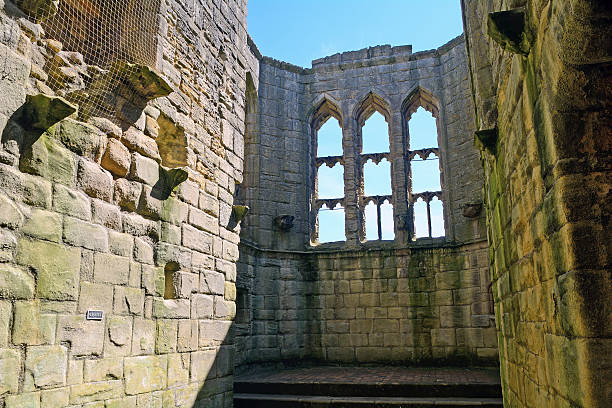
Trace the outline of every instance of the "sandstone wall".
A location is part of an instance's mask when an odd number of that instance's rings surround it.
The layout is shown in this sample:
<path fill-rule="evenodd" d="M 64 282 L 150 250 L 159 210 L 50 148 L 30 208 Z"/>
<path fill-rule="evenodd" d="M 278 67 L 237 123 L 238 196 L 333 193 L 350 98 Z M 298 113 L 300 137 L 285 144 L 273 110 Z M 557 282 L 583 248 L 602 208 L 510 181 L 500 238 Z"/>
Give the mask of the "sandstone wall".
<path fill-rule="evenodd" d="M 611 374 L 610 241 L 611 186 L 610 169 L 610 20 L 612 16 L 609 4 L 595 1 L 513 1 L 487 2 L 463 0 L 463 7 L 478 125 L 479 130 L 499 129 L 480 141 L 485 172 L 489 243 L 491 247 L 493 286 L 505 405 L 515 407 L 596 407 L 609 405 L 612 397 L 609 381 Z M 498 31 L 487 26 L 488 13 L 519 7 L 513 23 L 500 13 Z M 505 43 L 505 48 L 492 39 Z"/>
<path fill-rule="evenodd" d="M 439 49 L 413 54 L 410 46 L 398 47 L 381 46 L 315 60 L 310 70 L 256 55 L 260 65 L 256 113 L 252 121 L 252 148 L 247 148 L 245 176 L 250 186 L 245 195 L 251 210 L 243 226 L 238 267 L 239 318 L 234 323 L 236 331 L 236 363 L 244 368 L 251 364 L 300 359 L 352 363 L 381 362 L 412 363 L 419 361 L 462 364 L 473 360 L 495 365 L 497 349 L 495 345 L 483 214 L 469 219 L 462 214 L 465 205 L 482 201 L 482 173 L 477 149 L 473 147 L 473 111 L 464 40 L 460 36 Z M 354 170 L 358 128 L 357 111 L 362 107 L 369 108 L 374 94 L 389 124 L 392 153 L 396 240 L 392 242 L 360 242 L 360 215 L 347 203 L 347 243 L 312 244 L 313 150 L 313 116 L 322 103 L 334 104 L 344 133 L 345 191 L 348 197 L 357 192 L 359 170 Z M 438 118 L 447 234 L 445 238 L 412 240 L 398 222 L 408 214 L 406 144 L 406 112 L 419 106 L 434 110 Z M 291 230 L 283 232 L 273 220 L 282 215 L 295 216 Z"/>
<path fill-rule="evenodd" d="M 83 118 L 75 113 L 53 125 L 58 109 L 45 110 L 46 102 L 68 109 L 62 100 L 43 98 L 26 100 L 26 94 L 71 95 L 49 83 L 49 69 L 59 63 L 68 87 L 86 83 L 89 74 L 102 72 L 84 62 L 77 49 L 62 49 L 62 44 L 46 37 L 41 27 L 28 20 L 11 2 L 0 1 L 0 222 L 0 407 L 232 407 L 233 346 L 228 334 L 235 311 L 235 287 L 239 232 L 231 216 L 237 182 L 242 183 L 245 115 L 245 70 L 257 79 L 258 68 L 247 46 L 246 1 L 161 1 L 159 14 L 157 69 L 174 92 L 143 105 L 137 104 L 147 92 L 161 89 L 156 76 L 143 69 L 137 80 L 150 88 L 136 90 L 134 83 L 119 84 L 108 100 L 121 102 L 116 115 L 108 118 Z M 167 168 L 185 166 L 189 178 L 172 191 L 178 173 L 169 173 Z M 87 310 L 103 311 L 102 321 L 86 320 Z"/>

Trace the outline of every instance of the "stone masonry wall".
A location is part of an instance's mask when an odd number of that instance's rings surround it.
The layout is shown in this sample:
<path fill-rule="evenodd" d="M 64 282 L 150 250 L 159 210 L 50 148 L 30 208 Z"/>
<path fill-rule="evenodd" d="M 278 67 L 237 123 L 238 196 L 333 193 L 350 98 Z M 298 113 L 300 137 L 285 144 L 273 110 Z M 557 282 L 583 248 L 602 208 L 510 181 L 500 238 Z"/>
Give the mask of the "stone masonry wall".
<path fill-rule="evenodd" d="M 488 261 L 488 250 L 486 242 L 457 248 L 417 248 L 361 252 L 347 251 L 317 255 L 306 298 L 308 322 L 307 353 L 315 359 L 332 362 L 405 364 L 424 363 L 462 364 L 469 363 L 495 364 L 497 357 L 497 340 L 493 318 Z"/>
<path fill-rule="evenodd" d="M 0 5 L 0 281 L 0 407 L 56 407 L 232 407 L 233 346 L 228 334 L 235 311 L 235 282 L 240 227 L 231 222 L 236 184 L 242 183 L 245 115 L 245 70 L 257 77 L 257 68 L 247 46 L 246 1 L 166 0 L 160 3 L 157 67 L 162 77 L 141 68 L 140 90 L 133 84 L 117 84 L 123 93 L 108 96 L 122 102 L 116 118 L 83 118 L 57 96 L 66 92 L 48 85 L 48 68 L 59 65 L 67 86 L 80 86 L 98 69 L 87 65 L 77 50 L 62 50 L 62 44 L 46 36 L 40 26 L 27 19 L 12 2 L 1 0 Z M 164 80 L 173 92 L 139 107 L 126 96 L 162 90 Z M 88 309 L 104 312 L 101 321 L 85 319 Z M 188 178 L 174 189 L 184 172 Z"/>
<path fill-rule="evenodd" d="M 479 138 L 485 172 L 486 205 L 502 379 L 505 405 L 512 407 L 601 407 L 610 405 L 612 390 L 609 380 L 612 376 L 611 241 L 610 215 L 612 211 L 610 92 L 610 32 L 612 11 L 608 2 L 586 1 L 489 1 L 463 0 L 463 9 L 478 126 L 488 137 Z M 506 14 L 500 12 L 523 6 Z"/>
<path fill-rule="evenodd" d="M 435 50 L 412 54 L 411 47 L 378 47 L 326 57 L 313 62 L 313 68 L 305 69 L 261 56 L 252 43 L 251 50 L 259 62 L 259 81 L 256 85 L 257 101 L 247 128 L 245 178 L 248 182 L 245 202 L 251 209 L 243 224 L 238 271 L 239 316 L 234 323 L 236 338 L 236 364 L 243 367 L 253 364 L 296 359 L 357 363 L 364 362 L 413 362 L 421 360 L 455 362 L 474 360 L 495 364 L 496 354 L 490 316 L 491 301 L 487 276 L 487 252 L 484 246 L 484 217 L 466 218 L 462 212 L 466 204 L 482 202 L 482 174 L 477 151 L 472 145 L 473 117 L 464 41 L 460 37 Z M 443 185 L 447 236 L 443 239 L 419 241 L 417 247 L 397 225 L 395 242 L 361 242 L 355 239 L 357 214 L 347 210 L 347 242 L 311 246 L 312 165 L 313 131 L 311 121 L 317 107 L 324 101 L 334 104 L 341 117 L 346 147 L 352 148 L 356 130 L 355 109 L 373 93 L 383 99 L 390 128 L 391 142 L 400 153 L 392 158 L 396 223 L 408 209 L 405 192 L 408 182 L 402 149 L 406 149 L 404 111 L 409 101 L 416 106 L 426 103 L 414 96 L 421 90 L 436 102 L 444 179 Z M 280 230 L 273 220 L 282 215 L 294 216 L 293 227 L 288 231 Z M 354 185 L 347 161 L 354 153 L 345 149 L 345 185 Z"/>

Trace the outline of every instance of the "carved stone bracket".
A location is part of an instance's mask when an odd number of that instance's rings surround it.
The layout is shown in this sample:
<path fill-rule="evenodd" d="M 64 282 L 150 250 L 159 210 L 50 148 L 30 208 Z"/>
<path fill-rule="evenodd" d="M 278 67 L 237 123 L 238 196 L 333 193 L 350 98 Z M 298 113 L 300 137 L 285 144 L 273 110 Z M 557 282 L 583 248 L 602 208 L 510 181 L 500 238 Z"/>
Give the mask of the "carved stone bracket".
<path fill-rule="evenodd" d="M 58 8 L 59 0 L 16 0 L 15 2 L 18 7 L 25 13 L 29 16 L 37 20 L 37 21 L 41 21 L 52 16 L 57 12 Z"/>
<path fill-rule="evenodd" d="M 437 148 L 428 148 L 424 149 L 414 150 L 409 150 L 408 152 L 408 156 L 409 160 L 413 160 L 418 155 L 421 159 L 426 160 L 432 153 L 437 156 L 435 157 L 440 157 L 439 149 Z"/>
<path fill-rule="evenodd" d="M 112 72 L 125 73 L 125 75 L 119 75 L 120 78 L 125 78 L 125 83 L 138 95 L 148 100 L 150 100 L 169 95 L 173 91 L 171 87 L 158 73 L 148 66 L 140 64 L 133 64 L 122 61 L 118 61 L 113 65 Z"/>
<path fill-rule="evenodd" d="M 166 169 L 160 165 L 159 168 L 159 179 L 153 189 L 152 195 L 159 199 L 165 200 L 169 197 L 174 189 L 188 178 L 188 172 L 186 167 L 180 168 Z"/>
<path fill-rule="evenodd" d="M 495 128 L 476 131 L 475 134 L 476 143 L 478 147 L 489 152 L 490 153 L 495 156 L 496 154 L 496 148 L 498 137 L 498 130 L 496 126 Z"/>
<path fill-rule="evenodd" d="M 284 232 L 286 232 L 290 231 L 293 227 L 294 223 L 294 218 L 296 217 L 289 215 L 283 215 L 275 217 L 273 221 L 276 228 Z"/>
<path fill-rule="evenodd" d="M 245 205 L 233 205 L 232 207 L 232 211 L 231 218 L 233 218 L 236 222 L 236 224 L 239 224 L 246 216 L 249 210 L 249 207 Z"/>
<path fill-rule="evenodd" d="M 510 10 L 490 13 L 488 17 L 488 35 L 503 48 L 513 53 L 524 55 L 528 55 L 533 41 L 533 37 L 528 28 L 526 12 L 524 6 Z"/>
<path fill-rule="evenodd" d="M 373 163 L 378 165 L 383 159 L 387 159 L 387 161 L 390 161 L 390 152 L 385 152 L 381 153 L 370 153 L 362 154 L 361 157 L 361 163 L 364 164 L 368 162 L 368 160 L 372 160 Z"/>
<path fill-rule="evenodd" d="M 64 99 L 60 97 L 55 97 L 42 94 L 36 95 L 27 95 L 19 121 L 20 125 L 27 130 L 36 130 L 45 131 L 58 122 L 71 115 L 77 111 L 77 107 L 73 106 Z"/>
<path fill-rule="evenodd" d="M 467 218 L 477 218 L 480 214 L 482 210 L 482 203 L 480 202 L 474 202 L 476 203 L 471 203 L 465 204 L 462 208 L 462 215 Z"/>
<path fill-rule="evenodd" d="M 344 161 L 343 156 L 327 156 L 325 157 L 317 157 L 315 160 L 315 164 L 317 168 L 321 167 L 324 163 L 327 167 L 332 168 L 337 164 L 340 163 L 338 164 L 344 165 Z"/>

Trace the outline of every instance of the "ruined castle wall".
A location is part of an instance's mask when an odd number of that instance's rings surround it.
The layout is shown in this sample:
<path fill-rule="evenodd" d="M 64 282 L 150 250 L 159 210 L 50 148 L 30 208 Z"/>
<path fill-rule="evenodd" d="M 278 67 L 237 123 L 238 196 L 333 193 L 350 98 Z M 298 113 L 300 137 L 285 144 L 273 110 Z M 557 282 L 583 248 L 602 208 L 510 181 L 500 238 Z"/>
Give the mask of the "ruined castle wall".
<path fill-rule="evenodd" d="M 462 214 L 465 204 L 482 202 L 482 174 L 477 150 L 473 146 L 473 114 L 464 43 L 461 36 L 437 50 L 413 54 L 410 47 L 379 47 L 327 57 L 313 62 L 313 68 L 307 70 L 261 56 L 258 90 L 256 165 L 246 168 L 245 178 L 254 180 L 246 202 L 251 208 L 243 227 L 238 268 L 239 319 L 235 320 L 237 365 L 290 360 L 297 358 L 350 363 L 371 362 L 409 363 L 421 360 L 455 362 L 476 360 L 493 365 L 497 356 L 488 273 L 488 252 L 485 242 L 483 214 L 469 219 Z M 401 228 L 396 228 L 397 238 L 394 242 L 360 242 L 356 239 L 358 214 L 347 215 L 347 242 L 311 246 L 312 220 L 311 216 L 313 140 L 312 117 L 321 101 L 329 101 L 337 106 L 347 145 L 352 146 L 357 130 L 356 109 L 372 93 L 381 98 L 390 127 L 391 142 L 401 153 L 404 143 L 406 101 L 410 101 L 420 88 L 436 102 L 444 178 L 443 182 L 447 236 L 443 239 L 411 241 Z M 405 215 L 408 209 L 405 190 L 408 180 L 396 169 L 405 169 L 404 155 L 393 156 L 396 216 Z M 282 215 L 294 216 L 294 226 L 288 231 L 281 231 L 273 220 Z M 416 99 L 414 110 L 424 101 Z M 356 182 L 345 176 L 347 184 Z"/>
<path fill-rule="evenodd" d="M 174 92 L 143 105 L 135 104 L 139 90 L 118 83 L 121 94 L 109 93 L 108 100 L 122 102 L 115 117 L 85 118 L 75 113 L 56 124 L 42 125 L 59 111 L 54 109 L 36 125 L 21 113 L 44 111 L 44 103 L 37 105 L 25 96 L 43 93 L 70 95 L 49 82 L 50 61 L 59 61 L 68 86 L 85 83 L 88 75 L 100 71 L 88 66 L 73 49 L 61 49 L 62 44 L 45 37 L 40 26 L 24 18 L 11 2 L 0 1 L 0 228 L 0 407 L 232 407 L 233 346 L 228 334 L 235 312 L 239 227 L 232 224 L 231 216 L 237 184 L 243 181 L 246 70 L 257 78 L 257 66 L 247 46 L 246 1 L 166 1 L 160 3 L 156 68 Z M 184 167 L 189 178 L 173 190 L 172 177 L 160 167 Z M 153 80 L 143 92 L 159 89 L 159 83 L 145 69 L 138 80 Z M 86 320 L 88 310 L 103 311 L 102 320 Z"/>
<path fill-rule="evenodd" d="M 610 23 L 610 6 L 601 2 L 579 1 L 502 1 L 494 5 L 482 1 L 463 0 L 465 28 L 468 41 L 478 130 L 499 129 L 498 133 L 482 143 L 489 237 L 503 389 L 505 404 L 512 407 L 607 406 L 611 399 L 609 380 L 611 374 L 610 243 L 611 184 L 610 171 Z M 523 13 L 519 10 L 518 21 L 526 23 L 521 44 L 514 39 L 505 50 L 488 35 L 488 14 L 524 5 Z M 501 20 L 497 39 L 510 38 L 499 34 L 521 27 L 519 23 Z"/>

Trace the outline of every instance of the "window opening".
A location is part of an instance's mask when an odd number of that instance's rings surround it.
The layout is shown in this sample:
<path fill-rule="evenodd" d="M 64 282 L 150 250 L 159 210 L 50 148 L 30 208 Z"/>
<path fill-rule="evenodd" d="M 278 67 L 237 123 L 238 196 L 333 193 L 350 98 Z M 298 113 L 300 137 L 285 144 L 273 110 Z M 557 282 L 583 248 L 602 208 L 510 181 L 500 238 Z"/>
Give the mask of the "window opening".
<path fill-rule="evenodd" d="M 234 322 L 237 324 L 245 324 L 249 323 L 250 318 L 249 318 L 248 295 L 248 290 L 241 288 L 237 288 L 236 307 L 236 314 Z"/>
<path fill-rule="evenodd" d="M 394 233 L 387 233 L 394 230 L 393 217 L 393 208 L 390 204 L 384 207 L 383 203 L 392 201 L 392 190 L 389 133 L 388 124 L 384 116 L 379 112 L 375 106 L 369 105 L 364 112 L 368 112 L 368 108 L 372 112 L 369 117 L 365 114 L 368 118 L 363 125 L 361 131 L 361 145 L 362 149 L 361 159 L 363 175 L 363 190 L 362 205 L 365 222 L 365 236 L 366 240 L 394 239 Z M 372 94 L 369 98 L 374 101 Z"/>
<path fill-rule="evenodd" d="M 362 153 L 366 153 L 389 152 L 389 148 L 388 125 L 383 115 L 376 110 L 367 120 L 362 128 Z"/>
<path fill-rule="evenodd" d="M 414 203 L 415 235 L 416 238 L 423 238 L 429 236 L 428 230 L 427 213 L 427 205 L 423 199 L 419 199 Z"/>
<path fill-rule="evenodd" d="M 427 191 L 441 191 L 439 159 L 433 152 L 424 159 L 418 156 L 411 161 L 412 191 L 416 193 Z"/>
<path fill-rule="evenodd" d="M 422 107 L 419 107 L 412 115 L 409 122 L 410 142 L 410 147 L 412 150 L 416 150 L 434 147 L 438 147 L 437 127 L 436 120 L 433 115 Z"/>
<path fill-rule="evenodd" d="M 164 299 L 177 299 L 177 292 L 178 278 L 177 273 L 180 269 L 178 263 L 174 262 L 170 262 L 165 265 L 164 271 Z"/>
<path fill-rule="evenodd" d="M 317 157 L 338 156 L 343 156 L 342 139 L 342 130 L 337 119 L 330 117 L 321 127 L 317 132 Z"/>
<path fill-rule="evenodd" d="M 335 165 L 331 168 L 324 164 L 318 168 L 317 178 L 318 176 L 318 199 L 335 198 L 339 198 L 344 196 L 344 167 L 339 163 L 335 163 Z"/>
<path fill-rule="evenodd" d="M 371 158 L 364 165 L 364 196 L 388 195 L 392 195 L 391 178 L 391 163 L 384 157 L 379 163 L 375 163 Z"/>
<path fill-rule="evenodd" d="M 339 204 L 330 203 L 332 204 L 325 204 L 318 210 L 319 238 L 319 242 L 321 243 L 341 241 L 346 241 L 345 230 L 345 209 Z"/>
<path fill-rule="evenodd" d="M 430 218 L 432 234 L 432 237 L 440 237 L 445 235 L 444 221 L 443 212 L 443 206 L 442 202 L 438 197 L 434 197 L 430 203 Z"/>

